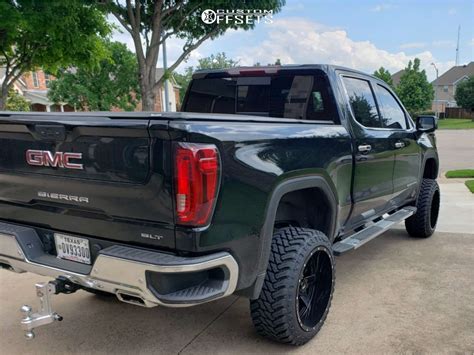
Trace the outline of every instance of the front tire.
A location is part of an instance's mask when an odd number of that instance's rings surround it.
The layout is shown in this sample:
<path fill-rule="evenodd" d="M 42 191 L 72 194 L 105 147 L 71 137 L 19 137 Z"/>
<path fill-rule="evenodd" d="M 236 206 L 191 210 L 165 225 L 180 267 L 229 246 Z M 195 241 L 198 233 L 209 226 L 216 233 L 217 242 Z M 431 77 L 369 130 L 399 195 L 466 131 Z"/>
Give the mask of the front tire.
<path fill-rule="evenodd" d="M 268 267 L 263 287 L 258 299 L 250 301 L 251 316 L 255 327 L 258 333 L 263 336 L 279 342 L 295 345 L 301 345 L 312 339 L 319 331 L 327 317 L 334 289 L 335 279 L 335 264 L 330 241 L 323 233 L 315 230 L 289 227 L 277 231 L 273 237 Z"/>
<path fill-rule="evenodd" d="M 409 218 L 405 220 L 405 227 L 410 236 L 417 238 L 428 238 L 434 233 L 438 219 L 440 204 L 440 191 L 436 180 L 430 179 L 423 179 L 418 198 L 417 205 L 417 212 Z"/>

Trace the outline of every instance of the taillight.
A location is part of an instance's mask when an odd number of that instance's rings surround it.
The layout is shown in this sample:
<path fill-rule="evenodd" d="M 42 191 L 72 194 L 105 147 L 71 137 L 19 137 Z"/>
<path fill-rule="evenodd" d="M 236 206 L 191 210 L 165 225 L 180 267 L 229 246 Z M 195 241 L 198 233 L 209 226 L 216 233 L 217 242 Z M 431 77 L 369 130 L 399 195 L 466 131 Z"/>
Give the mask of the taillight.
<path fill-rule="evenodd" d="M 177 143 L 175 146 L 175 172 L 176 208 L 177 220 L 179 224 L 194 226 L 205 226 L 209 222 L 217 197 L 220 169 L 219 153 L 216 147 L 210 144 L 184 143 Z"/>

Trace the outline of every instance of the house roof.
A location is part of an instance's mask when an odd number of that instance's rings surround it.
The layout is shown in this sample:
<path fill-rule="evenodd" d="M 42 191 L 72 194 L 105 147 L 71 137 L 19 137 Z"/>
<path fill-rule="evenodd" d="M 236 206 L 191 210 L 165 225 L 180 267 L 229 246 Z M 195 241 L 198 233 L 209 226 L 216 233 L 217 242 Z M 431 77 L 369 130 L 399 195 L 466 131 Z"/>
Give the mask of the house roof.
<path fill-rule="evenodd" d="M 455 66 L 450 69 L 444 73 L 431 83 L 434 85 L 440 86 L 451 85 L 455 84 L 459 80 L 465 77 L 474 76 L 474 62 L 470 62 L 469 64 L 460 66 Z"/>
<path fill-rule="evenodd" d="M 25 99 L 29 101 L 33 104 L 37 104 L 36 103 L 44 105 L 52 105 L 53 103 L 48 99 L 47 94 L 47 90 L 24 90 L 24 95 Z"/>
<path fill-rule="evenodd" d="M 397 72 L 392 75 L 391 75 L 393 86 L 398 86 L 398 85 L 400 81 L 401 76 L 404 74 L 405 70 L 403 69 Z"/>

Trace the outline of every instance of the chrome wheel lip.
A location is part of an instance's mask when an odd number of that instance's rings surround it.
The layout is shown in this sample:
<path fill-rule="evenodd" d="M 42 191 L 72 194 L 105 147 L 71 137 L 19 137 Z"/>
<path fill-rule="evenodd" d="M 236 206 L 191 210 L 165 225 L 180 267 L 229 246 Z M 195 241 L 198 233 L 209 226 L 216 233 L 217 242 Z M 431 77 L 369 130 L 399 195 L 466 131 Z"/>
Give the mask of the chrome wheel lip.
<path fill-rule="evenodd" d="M 329 308 L 331 295 L 334 282 L 334 262 L 333 255 L 327 247 L 319 246 L 312 250 L 312 251 L 306 258 L 302 268 L 298 279 L 298 283 L 296 288 L 295 305 L 298 323 L 303 330 L 307 332 L 313 331 L 318 328 L 325 318 L 325 316 L 328 312 Z M 329 299 L 325 307 L 325 309 L 317 323 L 312 327 L 305 325 L 301 319 L 299 307 L 300 303 L 299 299 L 300 293 L 300 285 L 303 279 L 303 276 L 307 265 L 315 253 L 320 252 L 320 251 L 324 252 L 330 260 L 331 268 L 331 288 L 330 292 Z"/>

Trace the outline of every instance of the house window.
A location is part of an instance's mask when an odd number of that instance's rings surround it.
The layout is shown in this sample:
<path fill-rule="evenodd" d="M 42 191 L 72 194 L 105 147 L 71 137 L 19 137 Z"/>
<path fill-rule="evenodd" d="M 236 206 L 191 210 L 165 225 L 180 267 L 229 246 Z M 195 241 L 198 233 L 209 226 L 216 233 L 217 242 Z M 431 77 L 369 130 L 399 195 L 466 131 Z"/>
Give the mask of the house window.
<path fill-rule="evenodd" d="M 39 83 L 38 76 L 37 72 L 33 72 L 32 74 L 33 82 L 33 86 L 35 87 L 39 87 Z"/>
<path fill-rule="evenodd" d="M 446 94 L 448 91 L 448 87 L 446 84 L 443 88 L 443 90 Z"/>
<path fill-rule="evenodd" d="M 50 87 L 49 86 L 51 80 L 51 76 L 48 74 L 43 75 L 45 76 L 45 83 L 46 87 Z"/>

